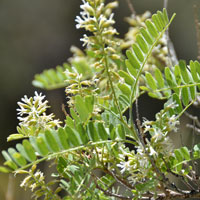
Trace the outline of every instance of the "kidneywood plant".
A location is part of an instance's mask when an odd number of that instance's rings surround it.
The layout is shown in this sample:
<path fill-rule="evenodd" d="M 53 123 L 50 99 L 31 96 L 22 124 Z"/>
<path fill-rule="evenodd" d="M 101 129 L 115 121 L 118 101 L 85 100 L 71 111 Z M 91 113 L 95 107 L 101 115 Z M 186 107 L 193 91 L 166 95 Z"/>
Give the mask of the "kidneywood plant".
<path fill-rule="evenodd" d="M 200 157 L 200 144 L 194 144 L 190 150 L 185 145 L 175 150 L 173 142 L 169 137 L 169 133 L 178 129 L 179 119 L 191 105 L 197 101 L 200 87 L 200 62 L 191 60 L 188 65 L 183 61 L 174 64 L 173 60 L 168 55 L 167 37 L 165 33 L 174 18 L 175 14 L 169 19 L 165 8 L 152 15 L 147 11 L 142 15 L 135 15 L 125 19 L 130 25 L 129 31 L 123 39 L 117 37 L 118 33 L 114 26 L 114 20 L 113 9 L 119 5 L 117 1 L 107 3 L 103 0 L 83 0 L 80 15 L 76 17 L 77 27 L 85 29 L 87 34 L 80 39 L 83 43 L 84 52 L 76 47 L 71 48 L 73 55 L 68 62 L 53 69 L 46 70 L 42 73 L 35 76 L 33 83 L 36 87 L 47 89 L 65 88 L 69 109 L 64 122 L 57 120 L 53 114 L 46 114 L 48 102 L 42 94 L 35 92 L 35 96 L 29 98 L 25 96 L 18 104 L 18 118 L 20 122 L 17 128 L 18 133 L 9 135 L 8 141 L 18 139 L 19 141 L 15 148 L 10 148 L 6 151 L 2 151 L 5 160 L 4 166 L 0 167 L 0 171 L 26 175 L 20 187 L 32 189 L 32 197 L 36 199 L 43 197 L 48 200 L 70 199 L 91 200 L 102 199 L 106 200 L 127 199 L 175 199 L 200 198 L 200 181 L 194 164 Z M 150 121 L 146 119 L 142 121 L 133 119 L 133 113 L 138 114 L 138 110 L 133 107 L 140 96 L 146 92 L 150 97 L 165 100 L 163 108 L 155 117 L 155 121 Z M 53 161 L 55 168 L 51 182 L 45 182 L 45 174 L 36 166 L 42 162 L 47 162 Z M 186 188 L 182 189 L 173 182 L 172 176 L 183 182 Z"/>

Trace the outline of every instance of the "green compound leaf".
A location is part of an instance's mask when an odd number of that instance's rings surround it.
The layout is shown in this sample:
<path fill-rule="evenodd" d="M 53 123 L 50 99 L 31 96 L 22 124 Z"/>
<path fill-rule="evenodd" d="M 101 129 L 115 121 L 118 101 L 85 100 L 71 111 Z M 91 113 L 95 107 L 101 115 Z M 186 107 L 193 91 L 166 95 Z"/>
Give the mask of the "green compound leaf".
<path fill-rule="evenodd" d="M 200 158 L 200 144 L 196 144 L 193 149 L 194 150 L 193 155 L 194 159 L 196 159 Z"/>
<path fill-rule="evenodd" d="M 126 135 L 125 137 L 125 132 L 123 126 L 120 124 L 118 124 L 116 129 L 116 133 L 117 137 L 121 139 L 125 139 Z"/>
<path fill-rule="evenodd" d="M 183 173 L 188 175 L 189 171 L 188 169 L 191 169 L 190 162 L 193 160 L 199 159 L 200 157 L 200 144 L 196 144 L 193 149 L 192 152 L 193 153 L 189 153 L 192 151 L 187 148 L 188 147 L 183 147 L 174 150 L 174 154 L 170 159 L 171 165 L 170 163 L 171 169 L 171 170 L 175 172 L 176 173 L 183 175 Z M 183 165 L 186 164 L 188 165 Z"/>
<path fill-rule="evenodd" d="M 123 95 L 129 98 L 129 106 L 130 108 L 135 99 L 138 88 L 139 82 L 140 82 L 144 67 L 153 49 L 157 44 L 157 43 L 161 38 L 171 23 L 176 14 L 173 15 L 170 21 L 168 20 L 167 13 L 165 9 L 163 9 L 163 12 L 159 11 L 152 16 L 152 20 L 148 19 L 145 22 L 147 28 L 141 28 L 139 33 L 136 37 L 136 43 L 132 47 L 132 48 L 126 51 L 126 55 L 128 59 L 125 61 L 126 69 L 131 78 L 132 76 L 133 82 L 131 86 L 130 83 L 132 82 L 125 78 L 125 73 L 120 72 L 119 74 L 125 81 L 125 83 L 118 83 L 118 87 Z M 150 90 L 148 94 L 156 98 L 157 96 L 162 99 L 162 95 L 158 91 L 154 94 L 152 91 L 163 88 L 164 84 L 164 79 L 161 73 L 158 69 L 156 72 L 156 78 L 154 78 L 152 74 L 146 72 L 145 79 Z M 165 91 L 166 94 L 171 94 L 167 91 Z M 129 84 L 130 88 L 126 86 Z"/>
<path fill-rule="evenodd" d="M 87 61 L 86 57 L 85 60 L 72 61 L 71 65 L 73 66 L 72 68 L 69 64 L 65 63 L 61 66 L 57 66 L 55 69 L 51 69 L 45 70 L 40 74 L 36 74 L 32 83 L 35 87 L 38 87 L 44 89 L 51 90 L 61 88 L 63 88 L 69 85 L 68 80 L 72 80 L 71 79 L 65 72 L 67 70 L 70 72 L 74 73 L 79 72 L 77 73 L 82 74 L 82 80 L 84 80 L 88 78 L 88 77 L 92 77 L 92 74 L 91 69 L 87 62 Z"/>
<path fill-rule="evenodd" d="M 16 149 L 12 148 L 9 148 L 8 151 L 2 151 L 2 155 L 3 155 L 6 161 L 4 165 L 8 167 L 13 171 L 19 171 L 30 167 L 34 164 L 40 163 L 45 160 L 56 158 L 58 155 L 62 155 L 66 152 L 76 151 L 76 150 L 84 148 L 84 145 L 88 145 L 88 147 L 96 146 L 100 145 L 104 143 L 112 143 L 111 136 L 105 128 L 102 122 L 95 123 L 91 121 L 88 124 L 86 130 L 81 123 L 76 126 L 76 130 L 68 126 L 64 128 L 60 128 L 56 131 L 57 130 L 48 130 L 44 132 L 46 133 L 41 133 L 37 136 L 32 136 L 28 139 L 24 139 L 21 143 L 16 144 Z M 117 132 L 118 138 L 125 139 L 125 133 L 120 124 L 117 128 Z M 6 172 L 8 171 L 3 167 L 1 171 Z"/>
<path fill-rule="evenodd" d="M 190 64 L 187 68 L 184 61 L 180 61 L 179 65 L 170 68 L 166 67 L 164 71 L 164 75 L 157 67 L 155 70 L 154 74 L 146 73 L 145 78 L 144 77 L 145 82 L 144 86 L 140 86 L 140 89 L 146 92 L 148 92 L 149 96 L 159 99 L 166 99 L 170 98 L 171 94 L 176 94 L 176 100 L 179 101 L 178 103 L 180 112 L 182 110 L 181 105 L 182 103 L 185 107 L 189 105 L 189 103 L 193 101 L 197 98 L 198 92 L 200 88 L 200 73 L 199 75 L 200 70 L 198 69 L 200 65 L 197 60 L 196 62 L 190 61 Z"/>
<path fill-rule="evenodd" d="M 181 153 L 185 160 L 190 160 L 191 159 L 190 154 L 190 153 L 187 147 L 181 147 L 180 149 Z"/>
<path fill-rule="evenodd" d="M 65 73 L 64 73 L 66 69 L 71 70 L 70 66 L 68 64 L 64 63 L 63 66 L 57 66 L 56 69 L 53 69 L 45 70 L 40 74 L 36 74 L 32 83 L 35 87 L 37 87 L 50 90 L 53 89 L 61 88 L 66 86 L 69 84 L 65 81 L 68 79 Z"/>

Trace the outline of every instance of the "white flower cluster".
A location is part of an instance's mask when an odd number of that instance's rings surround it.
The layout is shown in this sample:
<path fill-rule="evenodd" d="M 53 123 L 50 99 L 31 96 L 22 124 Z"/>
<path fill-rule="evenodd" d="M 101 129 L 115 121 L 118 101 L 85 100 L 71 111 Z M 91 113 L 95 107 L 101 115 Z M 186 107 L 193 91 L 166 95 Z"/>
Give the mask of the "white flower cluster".
<path fill-rule="evenodd" d="M 21 102 L 18 102 L 18 104 L 20 108 L 17 109 L 18 113 L 19 116 L 28 115 L 25 117 L 18 117 L 22 124 L 23 122 L 25 123 L 29 122 L 30 118 L 38 118 L 41 114 L 42 113 L 46 111 L 46 109 L 50 106 L 47 106 L 48 101 L 46 99 L 43 103 L 43 101 L 45 97 L 46 96 L 42 96 L 41 92 L 39 95 L 36 91 L 35 94 L 36 95 L 32 98 L 33 97 L 28 98 L 26 94 L 24 97 L 25 98 L 21 98 Z"/>
<path fill-rule="evenodd" d="M 43 99 L 46 97 L 41 95 L 43 94 L 42 93 L 38 94 L 39 93 L 35 92 L 35 96 L 33 97 L 28 98 L 26 95 L 21 100 L 21 102 L 18 102 L 19 108 L 17 109 L 19 117 L 18 118 L 20 122 L 19 125 L 24 128 L 24 127 L 27 129 L 35 127 L 35 131 L 45 130 L 44 129 L 52 128 L 59 125 L 61 122 L 58 120 L 54 120 L 54 115 L 52 114 L 47 115 L 46 112 L 47 108 L 49 108 L 48 104 L 47 106 L 48 101 Z"/>
<path fill-rule="evenodd" d="M 150 141 L 146 140 L 149 153 L 155 157 L 157 157 L 160 153 L 164 156 L 169 157 L 173 151 L 174 150 L 174 146 L 172 140 L 169 138 L 168 133 L 172 131 L 176 132 L 178 128 L 176 127 L 179 125 L 179 121 L 175 115 L 169 116 L 168 112 L 170 108 L 174 107 L 174 104 L 170 104 L 158 113 L 156 115 L 156 121 L 149 121 L 147 120 L 143 122 L 144 132 L 146 133 L 150 133 L 151 137 Z"/>
<path fill-rule="evenodd" d="M 29 175 L 25 178 L 24 179 L 20 185 L 20 187 L 29 188 L 30 188 L 32 192 L 38 187 L 42 185 L 43 184 L 45 184 L 44 179 L 44 174 L 40 171 L 38 170 L 36 173 Z M 35 181 L 36 179 L 37 181 L 36 183 Z M 33 180 L 34 179 L 34 182 Z"/>
<path fill-rule="evenodd" d="M 92 59 L 91 67 L 92 65 L 92 70 L 97 72 L 93 78 L 96 83 L 96 85 L 102 93 L 102 96 L 108 95 L 108 91 L 110 91 L 110 84 L 108 84 L 108 78 L 105 74 L 105 69 L 109 67 L 109 73 L 111 74 L 111 78 L 113 82 L 117 82 L 118 80 L 115 75 L 115 72 L 119 69 L 116 60 L 120 61 L 122 57 L 121 49 L 120 48 L 121 40 L 114 36 L 118 34 L 116 29 L 112 26 L 115 22 L 114 17 L 112 10 L 118 6 L 118 2 L 116 1 L 110 2 L 105 5 L 105 0 L 82 0 L 83 4 L 80 7 L 82 11 L 79 16 L 77 16 L 75 20 L 77 23 L 76 28 L 84 28 L 85 30 L 90 32 L 90 34 L 84 34 L 80 40 L 83 42 L 83 46 L 85 46 L 88 58 L 88 60 Z"/>
<path fill-rule="evenodd" d="M 77 22 L 76 29 L 83 28 L 91 32 L 94 32 L 99 30 L 97 29 L 107 28 L 110 26 L 112 26 L 115 22 L 113 19 L 114 14 L 112 13 L 111 12 L 112 9 L 118 6 L 118 2 L 114 2 L 107 4 L 106 8 L 103 0 L 93 0 L 92 2 L 89 0 L 82 0 L 83 4 L 79 7 L 84 11 L 80 12 L 81 16 L 77 16 L 75 20 Z"/>
<path fill-rule="evenodd" d="M 156 121 L 149 121 L 147 120 L 143 122 L 144 131 L 145 133 L 149 132 L 152 138 L 149 140 L 145 137 L 146 145 L 146 149 L 144 150 L 143 146 L 137 146 L 136 152 L 130 151 L 126 148 L 120 148 L 121 153 L 120 156 L 120 162 L 117 166 L 121 169 L 121 173 L 125 174 L 129 174 L 128 180 L 134 184 L 138 182 L 142 181 L 148 176 L 151 171 L 151 163 L 146 153 L 153 157 L 161 166 L 164 159 L 168 160 L 173 153 L 174 147 L 173 143 L 167 134 L 171 131 L 176 131 L 179 122 L 174 114 L 169 118 L 168 112 L 170 108 L 175 107 L 171 103 L 158 113 L 156 115 Z"/>
<path fill-rule="evenodd" d="M 129 175 L 127 179 L 133 184 L 134 184 L 143 180 L 147 177 L 149 172 L 151 168 L 151 165 L 148 159 L 147 154 L 146 156 L 142 146 L 138 146 L 136 154 L 134 151 L 130 151 L 126 148 L 127 149 L 122 149 L 121 147 L 122 154 L 120 154 L 120 158 L 121 162 L 118 164 L 116 165 L 121 169 L 121 173 L 124 174 L 129 174 Z"/>
<path fill-rule="evenodd" d="M 118 2 L 114 1 L 105 5 L 103 0 L 92 0 L 94 1 L 88 0 L 83 0 L 83 4 L 79 7 L 83 10 L 80 13 L 81 16 L 77 16 L 75 20 L 77 23 L 76 27 L 77 29 L 82 28 L 86 29 L 85 30 L 93 33 L 93 36 L 88 36 L 84 33 L 83 38 L 79 39 L 83 42 L 83 46 L 86 46 L 93 49 L 90 50 L 93 50 L 95 54 L 99 55 L 103 55 L 101 51 L 103 50 L 104 51 L 111 56 L 113 55 L 113 59 L 119 59 L 119 56 L 117 56 L 116 51 L 112 48 L 111 50 L 111 46 L 115 46 L 118 45 L 119 47 L 119 42 L 117 42 L 111 37 L 116 34 L 117 34 L 117 30 L 112 26 L 115 22 L 113 18 L 114 14 L 112 13 L 112 9 L 118 6 Z M 99 48 L 97 48 L 97 46 L 101 46 L 105 49 Z"/>

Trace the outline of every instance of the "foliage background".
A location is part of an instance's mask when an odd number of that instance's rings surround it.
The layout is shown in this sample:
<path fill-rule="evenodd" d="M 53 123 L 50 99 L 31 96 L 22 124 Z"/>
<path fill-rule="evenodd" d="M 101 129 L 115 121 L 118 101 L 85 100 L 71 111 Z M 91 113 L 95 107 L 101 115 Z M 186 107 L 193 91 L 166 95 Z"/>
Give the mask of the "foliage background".
<path fill-rule="evenodd" d="M 76 30 L 74 18 L 79 12 L 80 0 L 45 0 L 41 1 L 37 0 L 33 1 L 17 0 L 19 1 L 4 0 L 0 0 L 0 125 L 1 129 L 0 134 L 0 150 L 8 148 L 6 138 L 9 134 L 14 133 L 17 123 L 16 114 L 17 102 L 26 94 L 31 97 L 36 89 L 31 84 L 34 74 L 42 71 L 43 69 L 53 67 L 66 61 L 71 54 L 69 49 L 72 44 L 81 47 L 79 40 L 83 32 Z M 179 59 L 184 59 L 188 62 L 191 59 L 195 60 L 197 56 L 197 52 L 196 37 L 194 21 L 193 5 L 196 4 L 200 6 L 200 0 L 169 0 L 168 7 L 169 16 L 174 12 L 178 14 L 170 27 L 170 35 L 175 47 Z M 65 102 L 64 90 L 60 90 L 44 92 L 52 107 L 52 112 L 54 112 L 58 118 L 63 118 L 64 116 L 61 110 L 61 104 Z M 122 36 L 128 30 L 128 25 L 124 21 L 124 17 L 130 14 L 128 7 L 125 0 L 120 0 L 120 6 L 115 12 L 116 25 L 115 26 Z M 141 116 L 151 119 L 158 110 L 162 108 L 162 102 L 156 102 L 146 97 L 139 101 Z M 138 14 L 142 13 L 148 9 L 153 13 L 163 7 L 163 0 L 133 0 L 134 8 Z M 16 179 L 14 184 L 16 188 L 13 192 L 15 196 L 13 200 L 27 200 L 27 195 L 18 185 L 19 179 Z M 8 176 L 4 174 L 0 174 L 0 199 L 4 200 L 8 181 Z M 198 110 L 194 111 L 198 116 Z M 199 18 L 200 16 L 200 8 L 199 10 Z M 2 163 L 1 159 L 0 155 L 0 163 Z"/>

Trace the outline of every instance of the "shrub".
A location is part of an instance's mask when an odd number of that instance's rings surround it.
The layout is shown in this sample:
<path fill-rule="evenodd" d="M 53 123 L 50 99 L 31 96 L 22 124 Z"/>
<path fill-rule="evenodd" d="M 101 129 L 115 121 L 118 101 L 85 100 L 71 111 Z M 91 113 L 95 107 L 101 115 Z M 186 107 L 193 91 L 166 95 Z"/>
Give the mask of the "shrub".
<path fill-rule="evenodd" d="M 168 55 L 168 37 L 166 33 L 175 15 L 168 19 L 166 8 L 152 15 L 148 12 L 127 18 L 130 28 L 124 39 L 117 37 L 118 33 L 114 26 L 114 20 L 113 9 L 118 6 L 117 0 L 106 4 L 104 0 L 83 0 L 80 15 L 76 17 L 77 28 L 84 28 L 88 32 L 81 39 L 84 47 L 84 51 L 72 46 L 73 56 L 69 59 L 69 63 L 65 63 L 55 69 L 50 69 L 36 75 L 32 85 L 45 89 L 53 89 L 65 87 L 69 112 L 65 111 L 66 117 L 65 122 L 55 119 L 53 114 L 46 114 L 48 102 L 42 94 L 35 92 L 35 96 L 29 98 L 25 95 L 19 103 L 18 118 L 20 122 L 17 128 L 18 133 L 9 135 L 8 141 L 20 139 L 15 148 L 10 148 L 2 153 L 6 161 L 0 169 L 3 172 L 12 172 L 16 174 L 27 174 L 20 187 L 32 189 L 33 198 L 37 199 L 42 196 L 46 199 L 56 200 L 61 199 L 82 199 L 86 200 L 103 199 L 169 199 L 178 198 L 182 199 L 200 197 L 199 188 L 199 178 L 195 170 L 194 161 L 200 158 L 200 144 L 196 144 L 190 150 L 185 146 L 175 149 L 168 133 L 178 130 L 179 119 L 192 104 L 197 103 L 200 86 L 200 62 L 191 60 L 188 66 L 183 60 L 176 63 L 176 59 Z M 140 122 L 137 102 L 139 97 L 147 92 L 150 97 L 166 101 L 164 107 L 155 117 L 155 121 L 144 120 Z M 56 167 L 51 182 L 46 182 L 44 174 L 37 167 L 38 163 L 52 160 Z M 169 175 L 181 180 L 189 189 L 183 190 L 173 183 Z M 136 112 L 136 120 L 133 119 L 133 112 Z M 124 113 L 129 110 L 129 117 Z M 56 190 L 51 186 L 56 184 Z M 136 108 L 132 108 L 135 103 Z"/>

